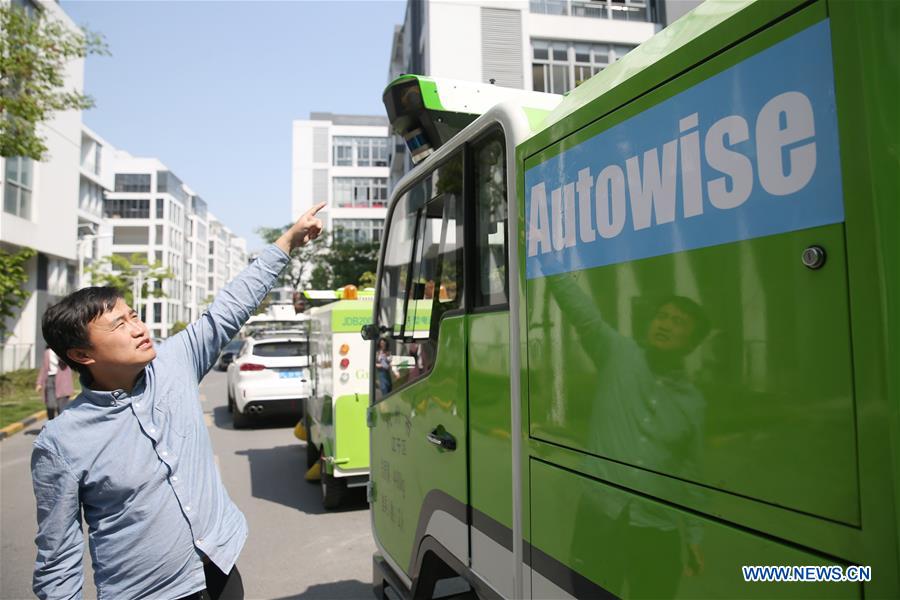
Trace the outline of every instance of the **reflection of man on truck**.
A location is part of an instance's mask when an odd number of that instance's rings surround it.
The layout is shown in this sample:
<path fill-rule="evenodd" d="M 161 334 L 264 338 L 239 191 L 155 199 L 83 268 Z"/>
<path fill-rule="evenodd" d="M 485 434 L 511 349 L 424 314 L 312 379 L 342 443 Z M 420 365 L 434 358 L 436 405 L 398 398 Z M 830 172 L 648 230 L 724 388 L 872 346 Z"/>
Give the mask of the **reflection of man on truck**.
<path fill-rule="evenodd" d="M 585 399 L 591 406 L 591 450 L 605 457 L 662 474 L 690 480 L 699 470 L 705 401 L 699 390 L 688 380 L 683 361 L 707 335 L 710 325 L 700 306 L 692 300 L 679 296 L 670 296 L 657 303 L 645 333 L 639 341 L 620 334 L 602 319 L 593 301 L 572 287 L 555 295 L 561 308 L 570 314 L 591 315 L 575 324 L 583 339 L 591 341 L 582 345 L 597 369 L 597 386 L 592 397 Z M 605 554 L 607 563 L 602 570 L 613 578 L 602 583 L 614 594 L 626 593 L 632 597 L 671 597 L 675 595 L 682 576 L 700 574 L 703 561 L 699 545 L 702 533 L 700 522 L 686 514 L 653 501 L 631 496 L 624 505 L 607 498 L 584 497 L 580 499 L 573 542 L 575 553 L 595 542 L 598 537 L 618 546 L 619 550 Z"/>

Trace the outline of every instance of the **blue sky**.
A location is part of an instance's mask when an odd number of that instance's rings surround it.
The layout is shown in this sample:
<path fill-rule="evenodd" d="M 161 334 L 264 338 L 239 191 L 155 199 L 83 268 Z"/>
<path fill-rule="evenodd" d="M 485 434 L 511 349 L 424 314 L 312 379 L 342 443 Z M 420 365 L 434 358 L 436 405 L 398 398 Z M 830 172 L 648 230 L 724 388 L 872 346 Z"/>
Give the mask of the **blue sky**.
<path fill-rule="evenodd" d="M 291 159 L 291 120 L 308 118 L 310 111 L 384 115 L 381 93 L 386 83 L 393 26 L 402 23 L 406 0 L 262 2 L 91 2 L 66 0 L 61 5 L 75 22 L 105 35 L 112 57 L 89 56 L 85 69 L 86 92 L 95 98 L 96 107 L 82 114 L 84 122 L 113 145 L 137 156 L 156 156 L 209 204 L 210 210 L 234 232 L 246 238 L 251 250 L 263 245 L 253 230 L 259 226 L 280 226 L 290 221 Z"/>

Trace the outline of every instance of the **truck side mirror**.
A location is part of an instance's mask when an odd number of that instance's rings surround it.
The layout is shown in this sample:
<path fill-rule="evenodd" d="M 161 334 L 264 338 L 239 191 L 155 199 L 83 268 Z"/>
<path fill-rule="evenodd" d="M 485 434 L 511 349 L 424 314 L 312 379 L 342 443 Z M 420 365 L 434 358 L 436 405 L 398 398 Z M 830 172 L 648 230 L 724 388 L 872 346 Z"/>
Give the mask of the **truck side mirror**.
<path fill-rule="evenodd" d="M 371 341 L 377 339 L 380 333 L 378 325 L 372 324 L 367 324 L 362 326 L 360 334 L 363 339 L 367 341 Z"/>

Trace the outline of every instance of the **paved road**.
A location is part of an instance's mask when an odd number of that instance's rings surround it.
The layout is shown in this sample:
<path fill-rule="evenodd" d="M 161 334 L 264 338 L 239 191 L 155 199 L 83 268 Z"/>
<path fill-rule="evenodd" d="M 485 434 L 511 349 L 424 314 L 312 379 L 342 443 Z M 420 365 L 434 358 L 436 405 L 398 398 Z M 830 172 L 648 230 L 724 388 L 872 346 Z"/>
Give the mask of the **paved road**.
<path fill-rule="evenodd" d="M 371 556 L 375 550 L 363 488 L 359 488 L 343 511 L 329 512 L 322 510 L 319 487 L 304 482 L 305 457 L 303 444 L 294 438 L 290 422 L 257 429 L 234 431 L 225 406 L 225 374 L 212 371 L 201 384 L 201 397 L 214 450 L 228 492 L 247 517 L 251 534 L 238 562 L 248 599 L 334 599 L 371 598 Z M 0 443 L 0 600 L 31 599 L 30 584 L 34 553 L 33 539 L 36 531 L 33 496 L 31 491 L 29 467 L 31 445 L 41 424 Z M 88 574 L 84 597 L 97 598 Z M 85 566 L 91 564 L 86 554 Z"/>

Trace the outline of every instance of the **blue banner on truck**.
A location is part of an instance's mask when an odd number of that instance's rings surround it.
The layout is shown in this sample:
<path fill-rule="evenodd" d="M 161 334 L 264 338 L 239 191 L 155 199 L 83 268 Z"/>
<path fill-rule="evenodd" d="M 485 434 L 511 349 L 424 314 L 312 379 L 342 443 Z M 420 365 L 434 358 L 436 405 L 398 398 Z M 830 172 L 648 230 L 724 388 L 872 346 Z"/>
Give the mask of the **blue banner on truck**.
<path fill-rule="evenodd" d="M 783 41 L 528 170 L 525 175 L 526 273 L 529 279 L 841 222 L 844 220 L 829 20 L 825 20 Z"/>

